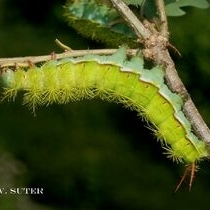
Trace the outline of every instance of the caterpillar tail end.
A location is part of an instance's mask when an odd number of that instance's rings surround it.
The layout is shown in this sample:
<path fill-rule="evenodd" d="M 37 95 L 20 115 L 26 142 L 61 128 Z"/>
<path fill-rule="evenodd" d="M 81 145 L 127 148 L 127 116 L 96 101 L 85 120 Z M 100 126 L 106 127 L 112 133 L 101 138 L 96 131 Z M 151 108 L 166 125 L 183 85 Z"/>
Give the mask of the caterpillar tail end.
<path fill-rule="evenodd" d="M 189 191 L 191 191 L 193 181 L 195 176 L 196 166 L 195 162 L 194 162 L 191 164 L 187 165 L 183 175 L 182 176 L 182 177 L 176 188 L 174 192 L 175 193 L 178 191 L 182 184 L 188 174 L 190 175 L 189 186 Z"/>

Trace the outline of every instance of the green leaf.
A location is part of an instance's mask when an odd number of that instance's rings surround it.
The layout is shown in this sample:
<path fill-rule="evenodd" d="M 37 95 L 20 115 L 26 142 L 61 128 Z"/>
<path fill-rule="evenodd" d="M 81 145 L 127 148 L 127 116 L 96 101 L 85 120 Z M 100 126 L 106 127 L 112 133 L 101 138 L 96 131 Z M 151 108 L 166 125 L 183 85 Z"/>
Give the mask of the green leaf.
<path fill-rule="evenodd" d="M 176 3 L 173 3 L 166 5 L 165 8 L 167 16 L 181 16 L 185 14 L 185 12 L 181 9 L 177 5 Z"/>
<path fill-rule="evenodd" d="M 209 4 L 207 0 L 166 0 L 165 2 L 166 6 L 165 7 L 167 16 L 181 16 L 185 14 L 185 12 L 179 7 L 183 7 L 190 6 L 195 7 L 203 9 L 205 9 L 209 7 Z"/>
<path fill-rule="evenodd" d="M 131 47 L 135 47 L 139 46 L 137 42 L 137 38 L 131 29 L 127 25 L 125 22 L 122 22 L 118 13 L 113 7 L 108 7 L 107 4 L 101 4 L 100 1 L 90 0 L 75 0 L 73 1 L 67 1 L 65 8 L 65 16 L 70 26 L 77 30 L 81 34 L 85 37 L 89 38 L 105 43 L 111 47 L 118 47 L 123 43 Z"/>
<path fill-rule="evenodd" d="M 178 1 L 175 2 L 181 7 L 184 6 L 192 6 L 204 9 L 209 7 L 209 4 L 207 0 L 180 0 Z"/>

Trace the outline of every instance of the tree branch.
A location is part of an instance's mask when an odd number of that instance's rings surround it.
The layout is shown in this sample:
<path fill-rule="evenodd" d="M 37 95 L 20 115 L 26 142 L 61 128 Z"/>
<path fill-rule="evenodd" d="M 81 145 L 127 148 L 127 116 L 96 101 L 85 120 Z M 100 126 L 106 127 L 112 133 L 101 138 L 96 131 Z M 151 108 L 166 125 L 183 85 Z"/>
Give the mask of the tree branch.
<path fill-rule="evenodd" d="M 52 55 L 43 55 L 41 56 L 30 56 L 24 57 L 6 58 L 0 58 L 0 70 L 4 68 L 17 66 L 24 67 L 28 67 L 30 62 L 35 64 L 36 63 L 44 62 L 47 61 L 52 60 Z M 53 55 L 56 59 L 60 59 L 68 57 L 74 57 L 83 56 L 89 54 L 108 55 L 115 53 L 117 49 L 99 49 L 95 50 L 76 50 L 66 51 L 62 53 Z M 136 54 L 137 50 L 128 49 L 127 52 L 128 54 L 132 55 Z"/>
<path fill-rule="evenodd" d="M 169 33 L 168 28 L 168 23 L 165 11 L 164 1 L 162 0 L 156 0 L 157 11 L 158 11 L 160 22 L 161 20 L 161 28 L 160 26 L 161 33 L 164 37 L 168 38 Z"/>

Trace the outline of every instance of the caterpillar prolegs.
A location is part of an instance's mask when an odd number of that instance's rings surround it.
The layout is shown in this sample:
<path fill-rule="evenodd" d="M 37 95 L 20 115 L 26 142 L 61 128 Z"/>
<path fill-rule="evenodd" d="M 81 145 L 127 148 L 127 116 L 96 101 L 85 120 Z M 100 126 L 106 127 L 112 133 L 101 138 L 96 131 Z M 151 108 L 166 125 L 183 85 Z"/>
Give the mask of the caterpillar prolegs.
<path fill-rule="evenodd" d="M 73 58 L 67 58 L 60 60 L 55 60 L 49 61 L 39 67 L 33 67 L 27 70 L 20 68 L 16 71 L 8 70 L 2 74 L 2 80 L 5 87 L 4 94 L 4 98 L 14 99 L 19 91 L 23 91 L 23 104 L 25 104 L 34 110 L 37 105 L 48 105 L 52 103 L 64 104 L 70 101 L 74 101 L 84 99 L 91 99 L 95 97 L 99 97 L 106 100 L 124 104 L 125 106 L 137 111 L 141 116 L 152 124 L 155 135 L 165 150 L 166 155 L 173 160 L 179 162 L 184 162 L 190 165 L 192 173 L 191 182 L 195 168 L 195 163 L 208 156 L 208 151 L 204 142 L 198 139 L 191 130 L 191 126 L 182 111 L 182 98 L 176 94 L 171 92 L 168 87 L 164 84 L 164 70 L 159 66 L 155 66 L 151 69 L 145 69 L 143 58 L 135 56 L 128 60 L 126 56 L 126 52 L 125 48 L 120 48 L 114 55 L 108 56 L 104 56 L 88 55 L 83 57 Z"/>

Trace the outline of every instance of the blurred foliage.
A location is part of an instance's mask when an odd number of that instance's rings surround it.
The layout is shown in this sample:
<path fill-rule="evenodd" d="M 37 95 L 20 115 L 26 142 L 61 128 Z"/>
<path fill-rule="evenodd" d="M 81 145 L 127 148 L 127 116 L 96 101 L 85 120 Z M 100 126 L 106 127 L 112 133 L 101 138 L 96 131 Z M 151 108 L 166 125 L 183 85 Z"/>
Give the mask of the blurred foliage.
<path fill-rule="evenodd" d="M 96 210 L 113 209 L 117 210 L 132 209 L 199 209 L 201 204 L 208 204 L 209 198 L 209 183 L 210 171 L 207 161 L 203 162 L 197 175 L 191 193 L 189 193 L 187 183 L 183 185 L 179 192 L 173 195 L 173 191 L 184 169 L 184 166 L 174 164 L 162 155 L 162 150 L 153 137 L 149 130 L 145 128 L 146 124 L 141 121 L 134 112 L 124 109 L 119 105 L 111 104 L 101 101 L 96 100 L 92 101 L 83 101 L 62 106 L 55 105 L 37 109 L 36 117 L 18 102 L 14 103 L 5 102 L 0 104 L 0 178 L 0 187 L 44 187 L 44 195 L 12 195 L 0 195 L 0 204 L 3 210 L 19 209 L 38 210 L 63 210 L 67 209 L 78 210 Z M 64 1 L 49 1 L 5 0 L 0 0 L 0 57 L 48 54 L 61 51 L 54 43 L 54 39 L 57 38 L 74 49 L 98 48 L 105 47 L 92 41 L 83 39 L 72 29 L 66 25 L 62 16 Z M 171 51 L 181 76 L 188 88 L 199 109 L 210 126 L 209 92 L 210 67 L 209 63 L 210 49 L 209 35 L 210 31 L 209 20 L 210 22 L 209 10 L 189 9 L 185 17 L 170 20 L 171 41 L 183 55 L 180 59 L 174 50 Z"/>

